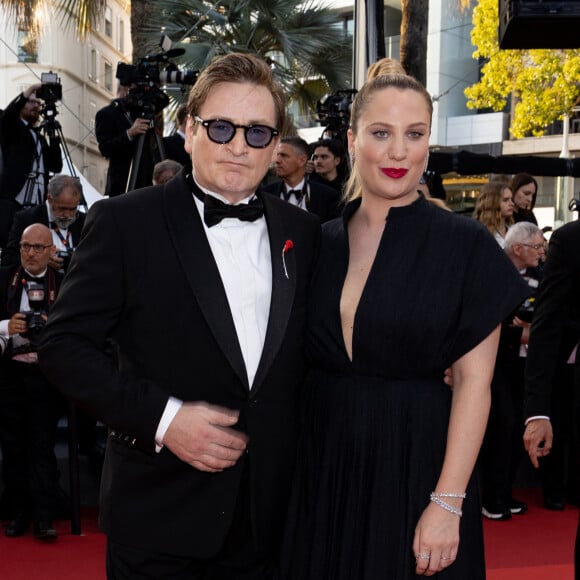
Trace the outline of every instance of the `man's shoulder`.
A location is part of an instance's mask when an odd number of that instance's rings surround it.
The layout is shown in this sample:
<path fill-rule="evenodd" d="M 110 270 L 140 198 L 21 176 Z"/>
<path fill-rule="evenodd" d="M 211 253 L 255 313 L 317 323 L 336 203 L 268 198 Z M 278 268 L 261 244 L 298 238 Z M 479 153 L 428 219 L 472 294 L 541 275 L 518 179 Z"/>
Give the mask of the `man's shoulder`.
<path fill-rule="evenodd" d="M 44 204 L 20 210 L 15 214 L 14 221 L 21 225 L 29 225 L 35 223 L 41 223 L 48 226 L 48 213 Z"/>
<path fill-rule="evenodd" d="M 262 186 L 262 190 L 268 193 L 273 194 L 275 195 L 280 193 L 282 184 L 283 184 L 283 180 L 278 179 L 269 183 L 266 185 Z"/>

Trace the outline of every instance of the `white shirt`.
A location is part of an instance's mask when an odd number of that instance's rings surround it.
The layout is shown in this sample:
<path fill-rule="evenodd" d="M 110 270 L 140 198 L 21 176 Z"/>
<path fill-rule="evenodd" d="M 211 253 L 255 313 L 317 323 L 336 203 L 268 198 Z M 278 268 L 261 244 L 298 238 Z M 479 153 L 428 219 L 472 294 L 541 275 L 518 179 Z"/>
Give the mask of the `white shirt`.
<path fill-rule="evenodd" d="M 202 224 L 223 283 L 244 361 L 248 378 L 248 385 L 252 387 L 264 346 L 270 308 L 272 285 L 271 253 L 266 221 L 263 216 L 252 223 L 228 217 L 209 229 L 203 220 L 204 204 L 194 196 L 194 200 L 201 218 Z M 155 439 L 159 451 L 168 427 L 182 405 L 182 400 L 170 397 L 157 429 Z M 230 203 L 219 194 L 204 189 L 200 187 L 204 193 L 215 197 L 225 203 Z M 253 195 L 239 202 L 248 203 Z"/>
<path fill-rule="evenodd" d="M 303 195 L 299 201 L 297 199 L 293 192 L 286 201 L 302 209 L 306 210 L 306 195 Z M 302 181 L 297 184 L 293 187 L 291 187 L 284 181 L 283 185 L 286 194 L 292 190 L 296 190 L 303 191 L 306 185 L 304 178 Z"/>
<path fill-rule="evenodd" d="M 73 249 L 73 242 L 68 228 L 66 229 L 58 228 L 60 232 L 61 236 L 58 235 L 54 228 L 55 227 L 50 227 L 53 244 L 55 245 L 57 251 L 65 250 L 69 249 Z M 53 223 L 56 225 L 54 221 L 54 216 L 51 210 L 50 204 L 46 201 L 47 212 L 48 214 L 49 224 Z M 67 241 L 68 247 L 63 243 L 63 239 Z"/>
<path fill-rule="evenodd" d="M 3 352 L 10 337 L 13 339 L 13 347 L 17 347 L 30 342 L 29 339 L 23 337 L 18 334 L 10 335 L 8 328 L 9 326 L 10 319 L 0 320 L 0 353 Z M 22 291 L 19 312 L 26 312 L 30 310 L 30 306 L 27 291 Z M 32 352 L 19 355 L 13 358 L 26 362 L 37 362 L 37 352 Z M 46 268 L 42 273 L 34 275 L 24 269 L 25 272 L 34 277 L 41 277 L 45 275 L 47 271 Z"/>

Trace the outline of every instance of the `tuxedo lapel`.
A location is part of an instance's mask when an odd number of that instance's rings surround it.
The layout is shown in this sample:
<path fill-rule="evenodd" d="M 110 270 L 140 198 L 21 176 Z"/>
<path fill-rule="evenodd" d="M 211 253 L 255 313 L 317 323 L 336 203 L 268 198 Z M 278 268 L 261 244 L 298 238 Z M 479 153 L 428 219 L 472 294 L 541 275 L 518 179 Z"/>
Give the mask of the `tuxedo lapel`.
<path fill-rule="evenodd" d="M 199 215 L 189 186 L 182 171 L 181 180 L 172 180 L 164 187 L 164 209 L 169 233 L 186 276 L 203 314 L 220 348 L 244 385 L 248 386 L 247 373 L 225 290 Z"/>
<path fill-rule="evenodd" d="M 296 284 L 296 270 L 295 253 L 293 249 L 288 247 L 292 241 L 290 233 L 278 207 L 269 195 L 262 195 L 270 243 L 272 266 L 272 290 L 270 311 L 264 347 L 253 385 L 253 392 L 256 392 L 271 366 L 284 338 L 294 299 Z"/>

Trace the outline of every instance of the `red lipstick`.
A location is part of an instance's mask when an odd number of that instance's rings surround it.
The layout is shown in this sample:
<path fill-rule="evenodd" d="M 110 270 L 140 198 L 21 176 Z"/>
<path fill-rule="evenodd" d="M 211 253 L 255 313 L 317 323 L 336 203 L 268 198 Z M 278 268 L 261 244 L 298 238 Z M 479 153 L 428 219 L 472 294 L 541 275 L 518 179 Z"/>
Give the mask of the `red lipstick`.
<path fill-rule="evenodd" d="M 399 179 L 403 177 L 407 174 L 408 170 L 404 168 L 382 168 L 381 171 L 386 175 L 391 178 L 395 179 Z"/>

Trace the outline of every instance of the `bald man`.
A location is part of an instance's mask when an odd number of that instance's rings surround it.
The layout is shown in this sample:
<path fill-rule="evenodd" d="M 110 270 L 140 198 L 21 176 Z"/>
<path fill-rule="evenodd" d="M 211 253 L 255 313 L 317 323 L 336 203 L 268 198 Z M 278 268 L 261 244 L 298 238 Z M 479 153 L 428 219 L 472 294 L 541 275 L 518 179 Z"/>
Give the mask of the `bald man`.
<path fill-rule="evenodd" d="M 61 284 L 62 274 L 47 266 L 55 246 L 49 228 L 41 224 L 32 224 L 23 231 L 20 242 L 20 265 L 0 268 L 0 341 L 3 352 L 0 362 L 0 442 L 3 460 L 4 495 L 2 499 L 3 513 L 10 521 L 5 530 L 6 537 L 16 537 L 25 534 L 33 522 L 35 538 L 48 542 L 57 538 L 52 522 L 58 509 L 59 478 L 54 450 L 57 424 L 63 408 L 62 399 L 47 381 L 41 372 L 37 362 L 36 343 Z"/>

